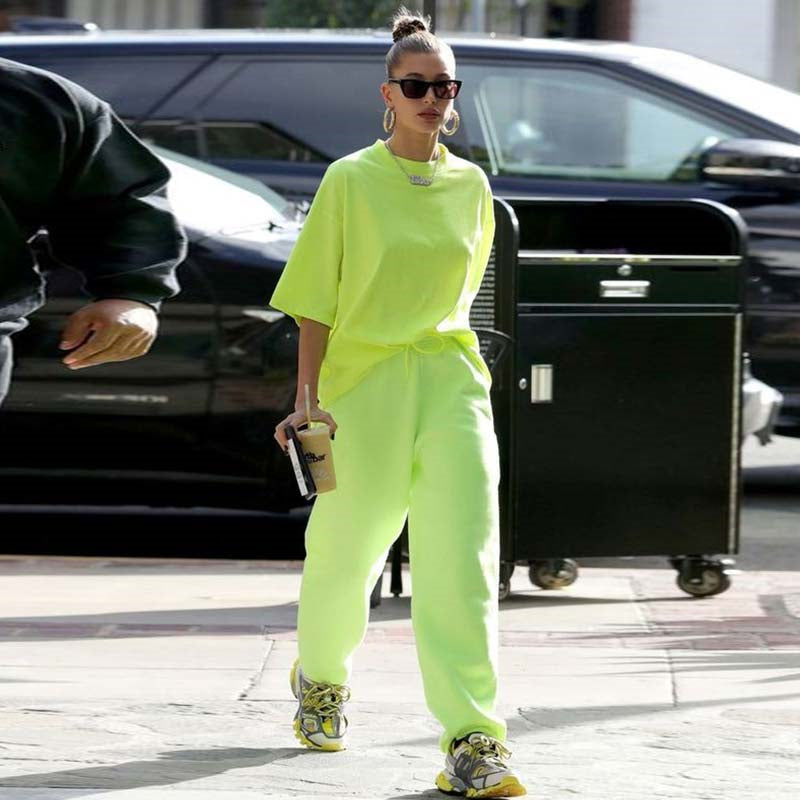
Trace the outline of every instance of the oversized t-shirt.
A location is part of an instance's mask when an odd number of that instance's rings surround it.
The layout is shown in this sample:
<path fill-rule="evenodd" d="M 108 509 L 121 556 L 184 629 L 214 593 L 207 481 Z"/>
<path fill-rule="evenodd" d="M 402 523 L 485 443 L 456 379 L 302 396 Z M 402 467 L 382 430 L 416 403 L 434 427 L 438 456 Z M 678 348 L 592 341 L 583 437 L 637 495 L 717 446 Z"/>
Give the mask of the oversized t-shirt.
<path fill-rule="evenodd" d="M 318 396 L 322 409 L 358 383 L 376 363 L 401 351 L 403 346 L 433 337 L 451 336 L 463 349 L 489 388 L 492 376 L 480 352 L 477 334 L 470 328 L 469 313 L 486 268 L 494 236 L 495 226 L 492 191 L 485 173 L 479 166 L 450 152 L 440 141 L 438 167 L 432 185 L 412 184 L 379 137 L 375 143 L 337 159 L 327 167 L 300 232 L 268 304 L 292 316 L 298 324 L 306 317 L 331 327 L 319 377 Z M 425 162 L 398 157 L 408 173 L 431 176 L 437 161 Z"/>

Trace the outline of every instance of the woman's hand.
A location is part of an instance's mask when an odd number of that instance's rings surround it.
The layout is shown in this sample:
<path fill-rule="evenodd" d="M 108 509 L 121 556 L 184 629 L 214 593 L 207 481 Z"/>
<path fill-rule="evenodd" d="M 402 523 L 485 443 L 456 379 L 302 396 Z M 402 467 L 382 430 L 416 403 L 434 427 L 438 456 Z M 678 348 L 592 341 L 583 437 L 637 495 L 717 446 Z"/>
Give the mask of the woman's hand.
<path fill-rule="evenodd" d="M 307 422 L 308 418 L 306 414 L 305 407 L 294 411 L 276 425 L 274 437 L 283 450 L 288 453 L 287 448 L 288 441 L 284 429 L 287 424 L 291 425 L 296 430 L 301 426 Z M 330 429 L 331 438 L 333 438 L 338 427 L 332 416 L 327 412 L 314 405 L 310 406 L 310 416 L 312 421 L 317 421 L 327 423 Z"/>

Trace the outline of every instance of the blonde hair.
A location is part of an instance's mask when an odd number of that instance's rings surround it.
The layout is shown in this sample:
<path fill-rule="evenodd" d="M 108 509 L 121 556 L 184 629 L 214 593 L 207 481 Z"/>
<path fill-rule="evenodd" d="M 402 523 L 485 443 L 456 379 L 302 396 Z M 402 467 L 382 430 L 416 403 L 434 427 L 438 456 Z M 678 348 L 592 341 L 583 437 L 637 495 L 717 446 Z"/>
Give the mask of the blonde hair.
<path fill-rule="evenodd" d="M 387 77 L 394 77 L 393 73 L 406 53 L 439 53 L 455 67 L 455 58 L 452 50 L 449 45 L 434 34 L 430 29 L 430 15 L 423 16 L 418 12 L 413 12 L 403 5 L 398 8 L 392 16 L 391 21 L 393 43 L 386 56 Z"/>

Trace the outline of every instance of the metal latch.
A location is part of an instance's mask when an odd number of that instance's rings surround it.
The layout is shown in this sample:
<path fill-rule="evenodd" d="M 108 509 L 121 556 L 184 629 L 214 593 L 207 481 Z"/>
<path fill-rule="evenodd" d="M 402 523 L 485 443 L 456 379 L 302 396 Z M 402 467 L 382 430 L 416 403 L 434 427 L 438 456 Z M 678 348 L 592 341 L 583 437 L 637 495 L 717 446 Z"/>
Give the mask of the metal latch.
<path fill-rule="evenodd" d="M 531 364 L 531 403 L 552 402 L 553 364 Z"/>
<path fill-rule="evenodd" d="M 647 297 L 649 293 L 650 281 L 642 280 L 602 280 L 600 283 L 600 297 L 607 297 L 628 298 L 632 297 Z"/>

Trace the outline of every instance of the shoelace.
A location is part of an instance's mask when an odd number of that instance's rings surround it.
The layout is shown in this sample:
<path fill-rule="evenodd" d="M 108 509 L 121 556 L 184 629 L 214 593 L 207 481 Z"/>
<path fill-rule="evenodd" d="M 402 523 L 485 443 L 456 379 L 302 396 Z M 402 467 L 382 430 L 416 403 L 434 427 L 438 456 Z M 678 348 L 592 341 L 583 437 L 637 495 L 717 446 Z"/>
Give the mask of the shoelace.
<path fill-rule="evenodd" d="M 467 743 L 471 744 L 475 752 L 480 756 L 490 758 L 501 760 L 511 758 L 512 752 L 499 741 L 482 734 L 471 738 L 473 739 Z"/>
<path fill-rule="evenodd" d="M 341 704 L 350 699 L 350 688 L 344 685 L 328 684 L 321 683 L 310 688 L 304 697 L 303 708 L 316 711 L 325 716 L 330 716 L 341 711 Z"/>

